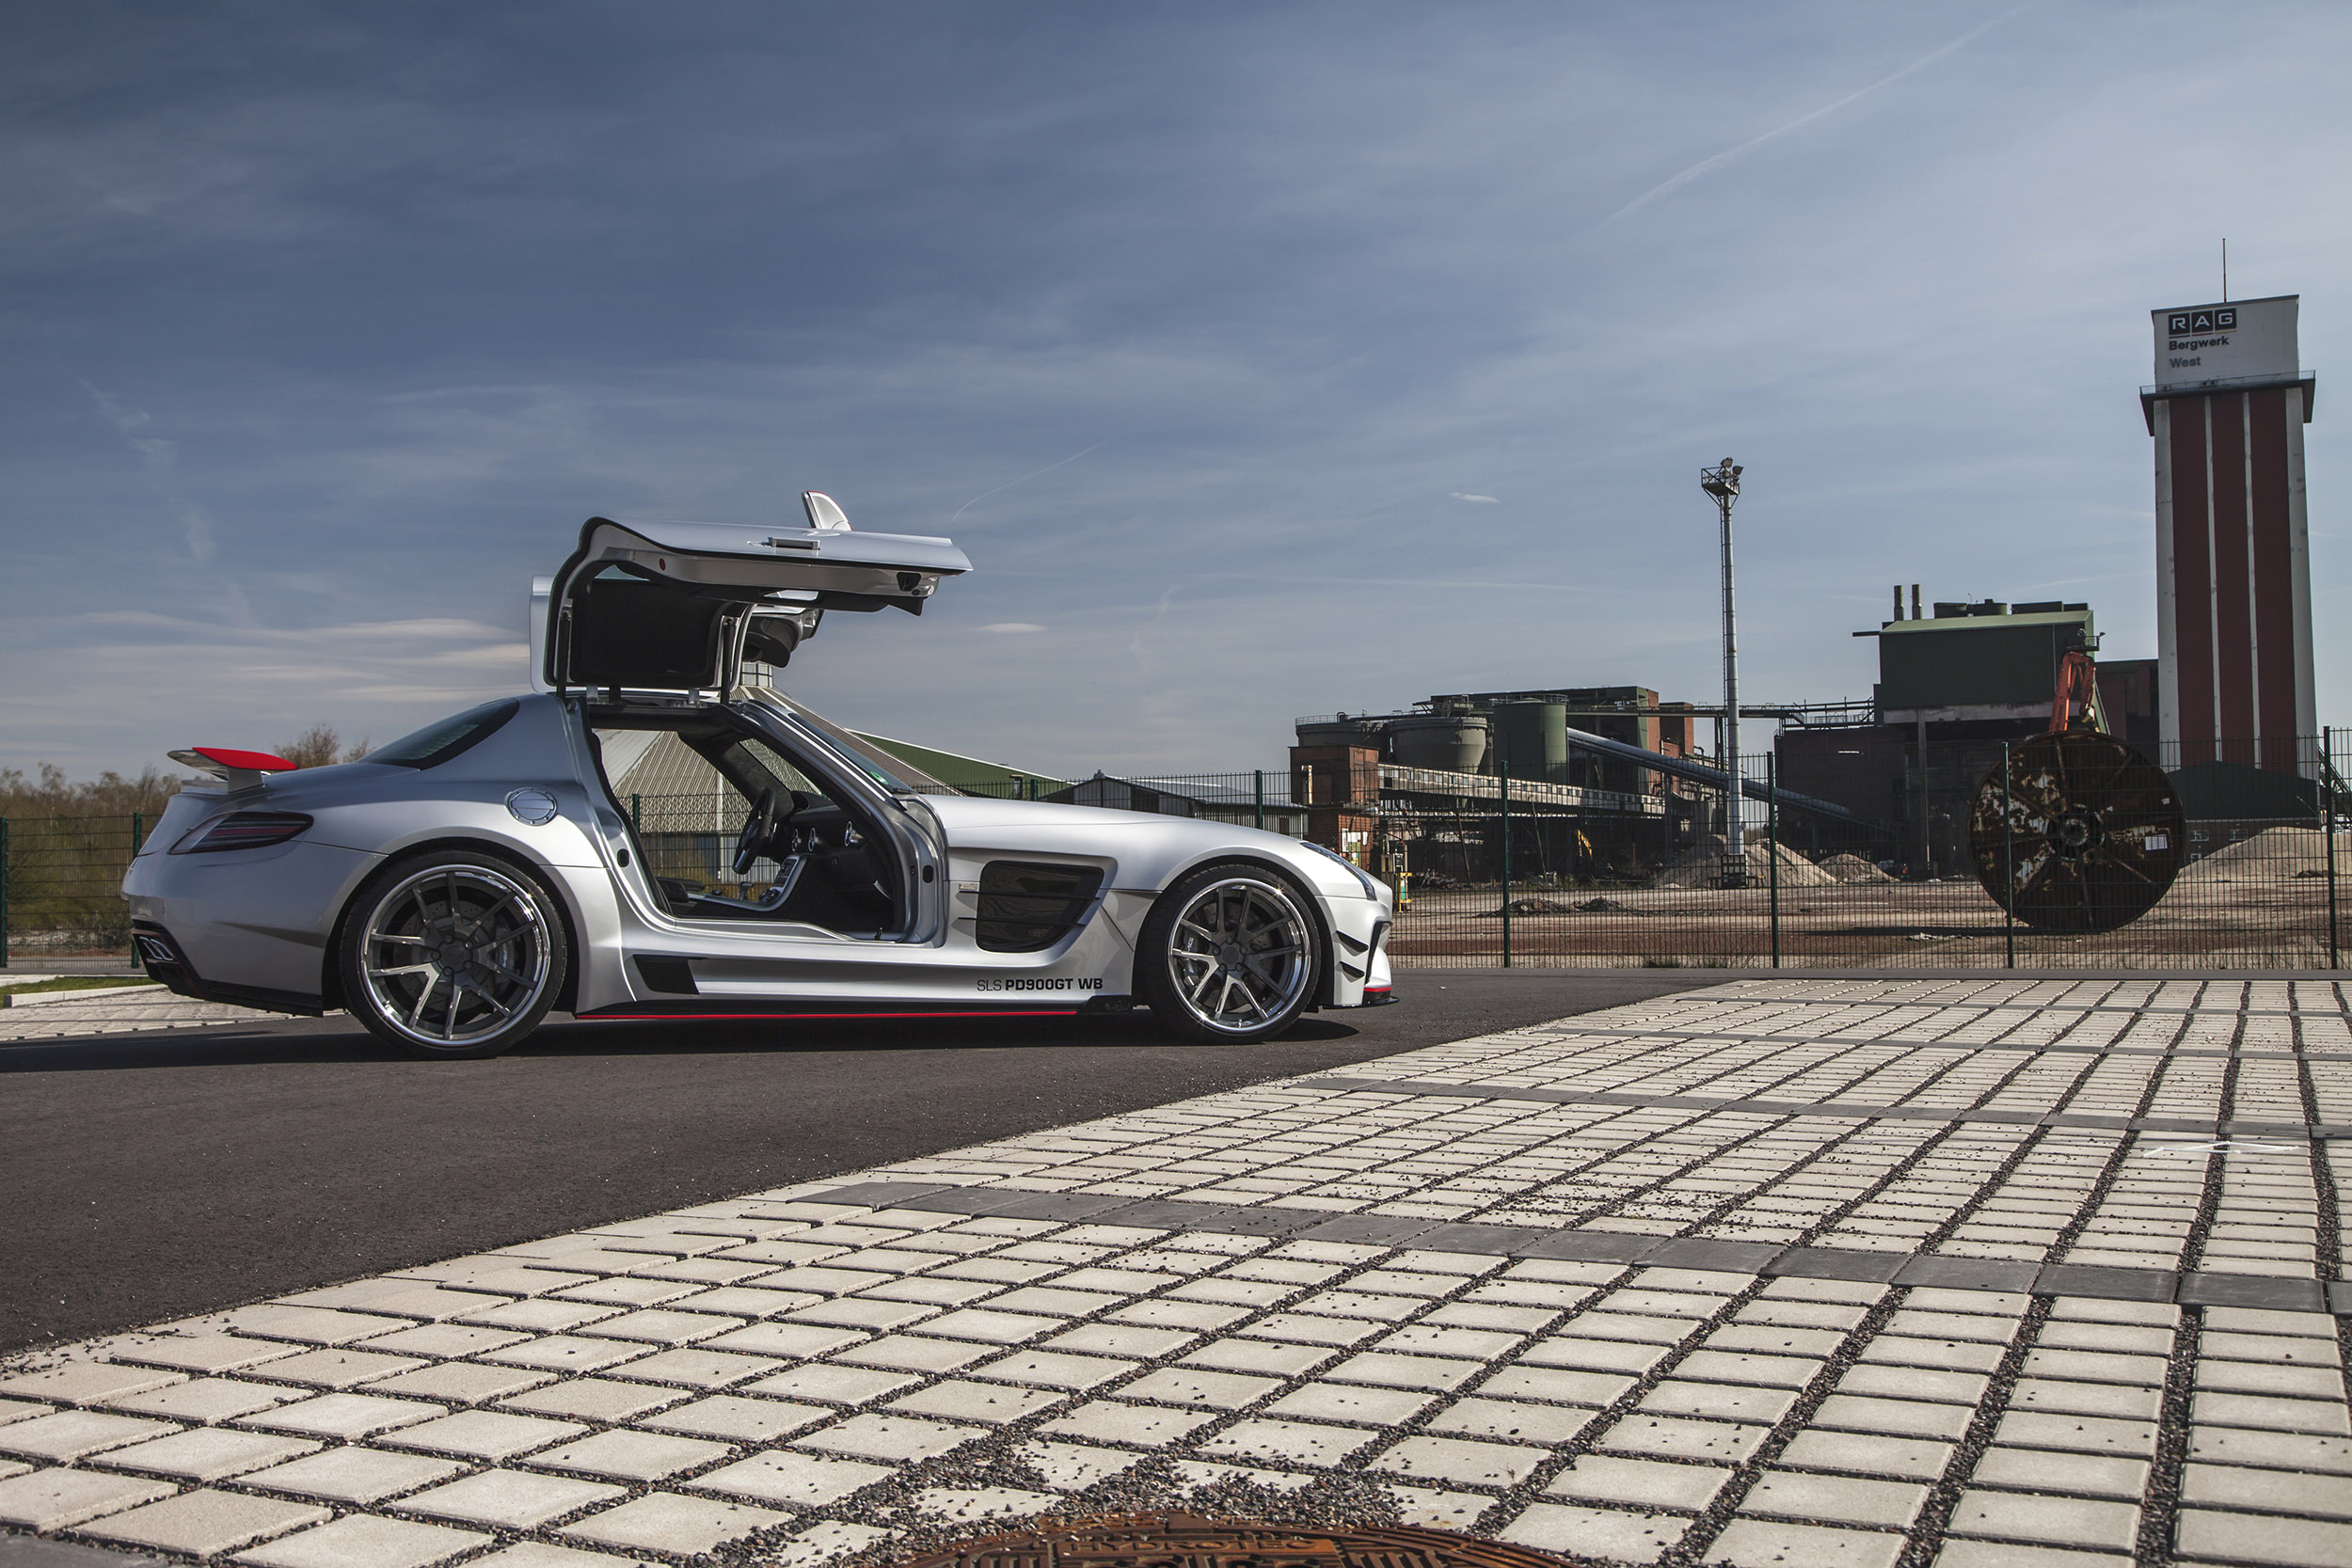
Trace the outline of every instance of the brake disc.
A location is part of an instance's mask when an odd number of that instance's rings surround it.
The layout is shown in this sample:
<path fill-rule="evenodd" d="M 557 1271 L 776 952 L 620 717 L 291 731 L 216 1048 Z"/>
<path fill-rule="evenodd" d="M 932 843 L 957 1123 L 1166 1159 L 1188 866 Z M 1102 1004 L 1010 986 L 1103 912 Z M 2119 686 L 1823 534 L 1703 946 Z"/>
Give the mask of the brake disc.
<path fill-rule="evenodd" d="M 1991 895 L 2021 921 L 2039 929 L 2062 933 L 2113 930 L 2147 913 L 2169 889 L 2182 863 L 2186 842 L 2185 815 L 2169 777 L 2143 754 L 2113 736 L 2090 729 L 2033 737 L 2011 751 L 2006 797 L 1997 766 L 1979 783 L 1970 813 L 1970 849 L 1978 876 Z"/>

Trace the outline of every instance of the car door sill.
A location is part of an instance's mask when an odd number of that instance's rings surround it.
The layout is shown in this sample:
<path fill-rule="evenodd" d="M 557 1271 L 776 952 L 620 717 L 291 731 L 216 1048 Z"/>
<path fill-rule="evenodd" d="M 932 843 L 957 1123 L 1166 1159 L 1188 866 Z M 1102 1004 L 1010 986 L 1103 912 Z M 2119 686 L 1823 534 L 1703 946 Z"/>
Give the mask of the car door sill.
<path fill-rule="evenodd" d="M 703 996 L 613 1005 L 575 1015 L 580 1022 L 765 1020 L 950 1019 L 1072 1017 L 1086 1013 L 1125 1010 L 1134 1005 L 1128 998 L 1091 998 L 1085 1004 L 1054 1007 L 975 1006 L 965 1002 L 942 1002 L 935 1005 L 903 1001 L 868 1003 L 781 996 Z"/>

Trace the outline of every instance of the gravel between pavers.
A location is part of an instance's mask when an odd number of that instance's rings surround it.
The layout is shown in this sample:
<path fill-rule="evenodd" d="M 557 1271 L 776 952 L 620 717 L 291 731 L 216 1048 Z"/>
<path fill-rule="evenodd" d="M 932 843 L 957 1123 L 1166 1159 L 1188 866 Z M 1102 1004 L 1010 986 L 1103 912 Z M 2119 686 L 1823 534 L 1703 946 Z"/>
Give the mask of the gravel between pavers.
<path fill-rule="evenodd" d="M 709 1477 L 747 1459 L 902 1439 L 922 1454 L 829 1501 L 764 1502 L 789 1516 L 695 1557 L 685 1539 L 608 1549 L 722 1568 L 864 1568 L 1051 1516 L 1177 1511 L 1310 1526 L 1422 1524 L 1678 1567 L 1797 1549 L 1925 1568 L 1951 1543 L 1987 1561 L 2012 1550 L 2169 1552 L 2186 1469 L 2203 1466 L 2198 1529 L 2285 1564 L 2328 1537 L 2323 1488 L 2277 1481 L 2352 1475 L 2346 1321 L 2312 1311 L 2131 1299 L 2189 1268 L 2224 1300 L 2341 1279 L 2338 1142 L 2119 1130 L 2129 1117 L 2193 1124 L 2352 1122 L 2352 1027 L 2332 984 L 1961 979 L 1948 982 L 1755 980 L 1407 1053 L 1381 1065 L 1401 1092 L 1294 1079 L 583 1232 L 169 1325 L 181 1334 L 230 1334 L 265 1358 L 216 1375 L 258 1391 L 310 1344 L 488 1370 L 566 1344 L 609 1346 L 536 1393 L 592 1379 L 647 1387 L 659 1409 L 606 1399 L 546 1444 L 644 1433 L 711 1390 L 654 1384 L 732 1364 L 674 1357 L 667 1338 L 729 1354 L 734 1323 L 796 1325 L 784 1373 L 910 1354 L 928 1370 L 859 1396 L 759 1389 L 765 1371 L 721 1377 L 730 1396 L 814 1411 L 762 1440 L 738 1441 L 680 1469 L 494 1539 L 583 1548 L 564 1528 L 663 1492 L 707 1498 Z M 1965 1267 L 2092 1264 L 2063 1295 L 1503 1255 L 1490 1249 L 1545 1225 L 1622 1239 L 1667 1236 L 1828 1248 L 1836 1258 L 1941 1259 Z M 1014 1221 L 922 1210 L 925 1190 L 1065 1193 L 1254 1210 L 1489 1227 L 1416 1247 L 1188 1231 L 1100 1217 Z M 40 1466 L 40 1411 L 124 1400 L 87 1377 L 186 1356 L 183 1342 L 121 1335 L 11 1365 L 91 1370 L 72 1387 L 0 1376 L 0 1445 Z M 431 1320 L 537 1337 L 537 1350 L 417 1336 Z M 1615 1103 L 1520 1099 L 1434 1081 L 1609 1091 Z M 1738 1108 L 1764 1101 L 1914 1109 L 1883 1119 Z M 270 1492 L 264 1473 L 209 1482 L 239 1497 Z M 409 1514 L 415 1490 L 343 1516 Z M 1091 1409 L 1085 1437 L 1048 1429 Z M 535 1449 L 501 1465 L 539 1474 Z"/>

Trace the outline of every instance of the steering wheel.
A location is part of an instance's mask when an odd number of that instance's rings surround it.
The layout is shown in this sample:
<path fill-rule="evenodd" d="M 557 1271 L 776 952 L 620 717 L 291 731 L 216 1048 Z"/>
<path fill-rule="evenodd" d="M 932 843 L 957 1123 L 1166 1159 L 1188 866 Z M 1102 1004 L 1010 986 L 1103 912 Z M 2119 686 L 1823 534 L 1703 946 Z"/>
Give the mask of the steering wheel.
<path fill-rule="evenodd" d="M 772 786 L 762 790 L 753 806 L 739 837 L 732 862 L 733 872 L 739 877 L 746 875 L 772 840 L 781 825 L 778 816 L 778 794 Z"/>
<path fill-rule="evenodd" d="M 770 851 L 787 825 L 809 804 L 809 798 L 795 789 L 780 793 L 773 786 L 761 790 L 739 834 L 732 862 L 732 870 L 739 877 L 747 875 L 756 860 Z"/>

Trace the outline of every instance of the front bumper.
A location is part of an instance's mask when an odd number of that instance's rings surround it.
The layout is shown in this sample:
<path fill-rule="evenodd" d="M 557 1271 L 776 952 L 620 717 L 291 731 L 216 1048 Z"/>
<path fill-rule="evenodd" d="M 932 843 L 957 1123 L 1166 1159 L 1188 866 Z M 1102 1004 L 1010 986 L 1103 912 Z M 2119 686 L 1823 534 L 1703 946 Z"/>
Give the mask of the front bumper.
<path fill-rule="evenodd" d="M 1337 1008 L 1387 1005 L 1393 1001 L 1386 944 L 1392 927 L 1392 916 L 1383 904 L 1370 899 L 1337 899 L 1327 897 L 1321 900 L 1331 932 L 1332 973 L 1328 1006 Z"/>

